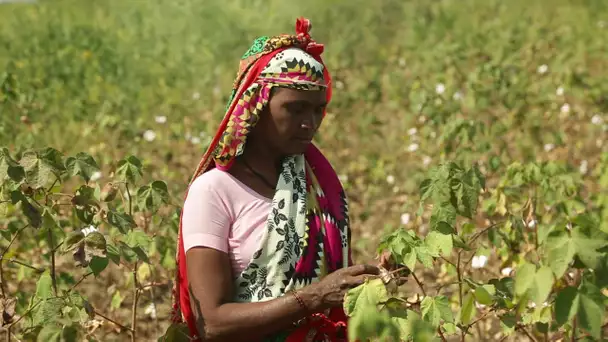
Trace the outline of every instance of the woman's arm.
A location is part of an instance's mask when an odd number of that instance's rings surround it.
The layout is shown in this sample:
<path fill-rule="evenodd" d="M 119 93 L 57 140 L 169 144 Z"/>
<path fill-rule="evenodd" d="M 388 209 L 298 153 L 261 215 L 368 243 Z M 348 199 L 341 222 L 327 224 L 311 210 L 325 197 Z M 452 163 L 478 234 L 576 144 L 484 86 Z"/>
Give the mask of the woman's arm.
<path fill-rule="evenodd" d="M 288 327 L 294 322 L 310 314 L 300 305 L 295 297 L 290 295 L 264 302 L 254 303 L 230 303 L 233 296 L 234 286 L 232 278 L 230 261 L 227 254 L 210 248 L 192 248 L 187 253 L 187 262 L 190 297 L 199 333 L 204 341 L 253 341 Z M 316 312 L 321 306 L 321 294 L 314 292 L 312 286 L 298 291 L 298 294 L 309 309 Z"/>
<path fill-rule="evenodd" d="M 295 297 L 290 295 L 264 302 L 254 303 L 231 303 L 234 291 L 230 261 L 227 254 L 210 248 L 193 247 L 186 254 L 191 303 L 200 337 L 205 341 L 254 341 L 289 327 L 293 323 L 313 312 L 318 312 L 331 307 L 341 306 L 346 291 L 363 283 L 367 279 L 380 273 L 377 267 L 366 265 L 357 265 L 342 269 L 332 273 L 319 282 L 300 289 L 298 293 L 309 312 L 300 305 Z"/>

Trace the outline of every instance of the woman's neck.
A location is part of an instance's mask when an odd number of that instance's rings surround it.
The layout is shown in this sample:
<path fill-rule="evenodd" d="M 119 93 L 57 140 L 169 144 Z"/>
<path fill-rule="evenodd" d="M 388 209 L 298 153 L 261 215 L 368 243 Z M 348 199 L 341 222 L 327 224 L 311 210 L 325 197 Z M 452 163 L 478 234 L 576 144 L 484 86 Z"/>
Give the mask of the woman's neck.
<path fill-rule="evenodd" d="M 256 171 L 273 180 L 278 178 L 278 175 L 283 157 L 270 148 L 266 145 L 259 145 L 254 143 L 254 141 L 249 141 L 243 154 L 241 157 L 246 163 Z"/>

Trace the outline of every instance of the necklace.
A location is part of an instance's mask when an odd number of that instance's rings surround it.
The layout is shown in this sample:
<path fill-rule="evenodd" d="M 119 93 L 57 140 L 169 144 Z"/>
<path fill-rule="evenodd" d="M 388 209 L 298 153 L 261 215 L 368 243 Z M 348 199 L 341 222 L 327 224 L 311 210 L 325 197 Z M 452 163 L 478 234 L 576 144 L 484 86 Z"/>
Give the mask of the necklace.
<path fill-rule="evenodd" d="M 271 189 L 275 189 L 277 187 L 274 185 L 272 185 L 272 183 L 268 181 L 265 177 L 256 171 L 248 164 L 244 158 L 242 158 L 243 164 L 256 176 L 269 188 Z"/>

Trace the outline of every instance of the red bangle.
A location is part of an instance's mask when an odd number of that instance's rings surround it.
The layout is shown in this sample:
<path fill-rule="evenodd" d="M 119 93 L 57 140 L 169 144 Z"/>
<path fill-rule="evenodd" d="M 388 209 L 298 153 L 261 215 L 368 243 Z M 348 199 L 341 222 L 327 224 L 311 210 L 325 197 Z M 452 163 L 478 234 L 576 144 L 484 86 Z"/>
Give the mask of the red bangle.
<path fill-rule="evenodd" d="M 294 289 L 290 291 L 290 292 L 298 302 L 300 306 L 304 309 L 306 313 L 309 313 L 309 309 L 302 299 L 301 298 L 297 293 L 295 289 Z"/>

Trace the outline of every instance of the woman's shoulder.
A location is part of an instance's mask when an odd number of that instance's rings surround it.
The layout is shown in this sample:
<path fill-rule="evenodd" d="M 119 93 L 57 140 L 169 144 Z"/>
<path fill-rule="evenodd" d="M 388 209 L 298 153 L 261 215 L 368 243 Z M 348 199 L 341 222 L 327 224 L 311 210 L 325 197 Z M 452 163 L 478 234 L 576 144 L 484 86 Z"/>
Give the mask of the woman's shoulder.
<path fill-rule="evenodd" d="M 234 186 L 234 181 L 232 176 L 228 172 L 222 171 L 218 169 L 212 169 L 198 176 L 192 183 L 189 190 L 204 190 L 208 191 L 221 192 L 228 187 Z"/>

